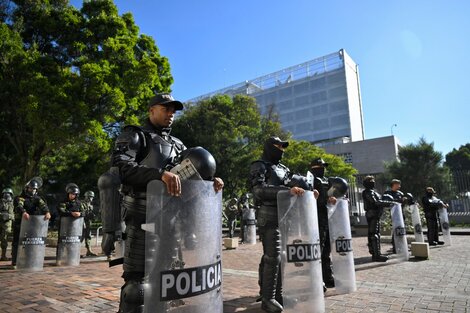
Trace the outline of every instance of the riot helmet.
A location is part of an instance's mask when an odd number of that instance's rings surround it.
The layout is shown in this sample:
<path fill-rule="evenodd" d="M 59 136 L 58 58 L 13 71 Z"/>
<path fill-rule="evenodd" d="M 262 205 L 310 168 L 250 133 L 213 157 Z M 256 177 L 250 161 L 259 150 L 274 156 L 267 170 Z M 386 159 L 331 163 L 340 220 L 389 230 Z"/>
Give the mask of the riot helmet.
<path fill-rule="evenodd" d="M 213 180 L 216 170 L 216 162 L 214 158 L 210 152 L 203 148 L 199 146 L 190 148 L 181 152 L 180 156 L 180 160 L 189 159 L 203 180 Z"/>
<path fill-rule="evenodd" d="M 34 177 L 26 183 L 25 188 L 25 193 L 29 196 L 34 196 L 41 187 L 42 187 L 43 181 L 41 177 Z"/>
<path fill-rule="evenodd" d="M 413 204 L 415 203 L 414 196 L 410 193 L 406 193 L 407 203 L 409 204 Z"/>
<path fill-rule="evenodd" d="M 265 142 L 263 150 L 263 154 L 262 158 L 268 161 L 273 164 L 278 164 L 280 161 L 283 155 L 283 150 L 276 146 L 280 146 L 283 148 L 287 148 L 289 144 L 287 141 L 283 141 L 278 137 L 269 137 Z"/>
<path fill-rule="evenodd" d="M 340 177 L 334 177 L 329 179 L 329 183 L 330 187 L 327 193 L 329 197 L 333 197 L 338 198 L 343 197 L 346 195 L 348 188 L 348 184 L 346 180 Z"/>
<path fill-rule="evenodd" d="M 374 189 L 375 185 L 375 180 L 373 176 L 369 175 L 364 178 L 362 183 L 365 188 L 368 189 Z"/>
<path fill-rule="evenodd" d="M 67 183 L 65 190 L 68 195 L 72 195 L 76 196 L 73 198 L 77 198 L 79 196 L 80 192 L 78 185 L 77 185 L 74 183 L 69 183 L 68 185 Z"/>

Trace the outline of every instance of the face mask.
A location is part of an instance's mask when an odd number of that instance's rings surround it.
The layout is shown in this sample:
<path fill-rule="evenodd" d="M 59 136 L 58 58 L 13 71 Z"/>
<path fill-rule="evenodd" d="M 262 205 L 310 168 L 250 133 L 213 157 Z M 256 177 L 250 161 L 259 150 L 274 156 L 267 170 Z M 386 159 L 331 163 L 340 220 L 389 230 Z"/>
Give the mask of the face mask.
<path fill-rule="evenodd" d="M 435 194 L 431 192 L 427 192 L 427 194 L 430 198 L 431 197 Z"/>
<path fill-rule="evenodd" d="M 375 187 L 375 182 L 373 181 L 369 181 L 364 183 L 364 187 L 370 189 L 374 189 Z"/>
<path fill-rule="evenodd" d="M 283 151 L 271 144 L 268 144 L 264 146 L 263 159 L 264 159 L 274 164 L 278 164 L 280 160 L 281 160 L 283 155 Z"/>
<path fill-rule="evenodd" d="M 311 171 L 314 176 L 319 177 L 324 177 L 325 169 L 326 168 L 320 167 L 315 167 L 317 168 L 312 168 Z"/>

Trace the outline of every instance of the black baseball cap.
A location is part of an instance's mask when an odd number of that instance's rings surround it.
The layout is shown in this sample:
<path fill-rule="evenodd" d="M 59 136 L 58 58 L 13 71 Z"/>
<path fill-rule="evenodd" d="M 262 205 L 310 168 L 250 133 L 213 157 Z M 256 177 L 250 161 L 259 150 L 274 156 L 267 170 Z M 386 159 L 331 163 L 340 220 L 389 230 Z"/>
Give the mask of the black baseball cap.
<path fill-rule="evenodd" d="M 321 166 L 328 167 L 326 166 L 330 165 L 321 158 L 317 158 L 313 160 L 312 160 L 310 165 L 311 167 L 316 166 Z"/>
<path fill-rule="evenodd" d="M 157 94 L 151 98 L 148 104 L 149 108 L 155 105 L 164 105 L 162 106 L 174 105 L 176 111 L 177 110 L 182 110 L 183 108 L 183 104 L 179 101 L 175 100 L 169 93 L 159 93 Z"/>
<path fill-rule="evenodd" d="M 287 148 L 289 144 L 289 142 L 287 141 L 283 141 L 278 137 L 271 137 L 267 139 L 266 143 L 276 145 L 280 145 L 284 148 Z"/>

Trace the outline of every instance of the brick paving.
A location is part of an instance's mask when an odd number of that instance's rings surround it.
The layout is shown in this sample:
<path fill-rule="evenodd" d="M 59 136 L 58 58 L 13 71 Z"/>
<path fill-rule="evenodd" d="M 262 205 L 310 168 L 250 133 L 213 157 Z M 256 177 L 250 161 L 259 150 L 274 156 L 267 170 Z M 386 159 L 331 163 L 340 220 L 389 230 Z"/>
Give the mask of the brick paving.
<path fill-rule="evenodd" d="M 354 237 L 353 241 L 358 291 L 345 295 L 336 295 L 333 288 L 325 294 L 326 312 L 470 312 L 470 236 L 466 235 L 453 236 L 453 246 L 430 247 L 430 260 L 415 260 L 412 256 L 408 262 L 400 262 L 392 258 L 388 263 L 372 263 L 368 254 L 365 237 Z M 117 312 L 119 291 L 122 281 L 120 277 L 122 270 L 120 266 L 109 268 L 104 257 L 83 258 L 79 267 L 56 267 L 54 257 L 55 249 L 47 247 L 44 272 L 27 273 L 11 269 L 8 262 L 0 262 L 0 312 Z M 223 251 L 223 288 L 225 313 L 238 312 L 254 313 L 263 312 L 255 299 L 258 293 L 257 270 L 261 254 L 261 243 L 254 245 L 241 245 L 236 249 Z M 385 243 L 382 251 L 387 251 L 392 245 Z"/>

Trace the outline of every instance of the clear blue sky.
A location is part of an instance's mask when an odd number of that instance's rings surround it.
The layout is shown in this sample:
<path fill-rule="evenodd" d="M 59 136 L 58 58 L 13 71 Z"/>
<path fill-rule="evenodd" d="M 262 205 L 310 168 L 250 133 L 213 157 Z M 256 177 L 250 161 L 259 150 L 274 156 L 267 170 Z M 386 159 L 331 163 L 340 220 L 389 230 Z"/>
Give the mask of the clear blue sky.
<path fill-rule="evenodd" d="M 469 121 L 470 117 L 470 62 L 468 54 L 470 50 L 470 1 L 405 0 L 377 1 L 250 0 L 223 1 L 219 0 L 173 1 L 142 0 L 138 1 L 116 0 L 120 13 L 131 12 L 142 33 L 152 36 L 156 41 L 161 53 L 169 59 L 174 79 L 173 94 L 176 98 L 184 100 L 316 58 L 344 48 L 359 66 L 361 83 L 366 139 L 390 135 L 392 124 L 398 124 L 393 129 L 401 144 L 416 143 L 421 136 L 434 143 L 436 150 L 446 153 L 470 141 Z M 82 2 L 73 0 L 74 5 Z"/>

